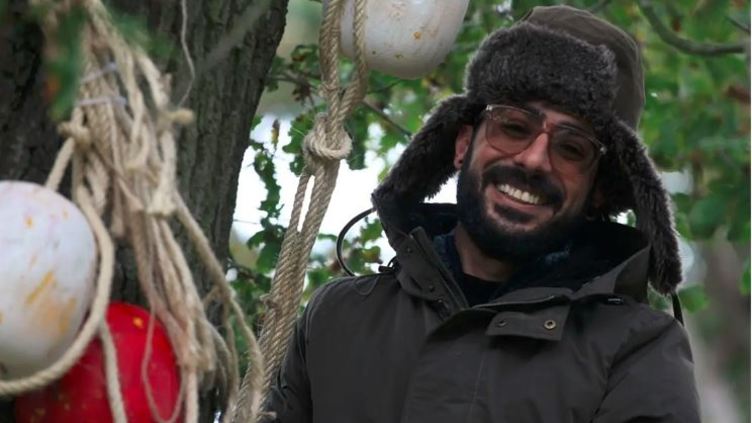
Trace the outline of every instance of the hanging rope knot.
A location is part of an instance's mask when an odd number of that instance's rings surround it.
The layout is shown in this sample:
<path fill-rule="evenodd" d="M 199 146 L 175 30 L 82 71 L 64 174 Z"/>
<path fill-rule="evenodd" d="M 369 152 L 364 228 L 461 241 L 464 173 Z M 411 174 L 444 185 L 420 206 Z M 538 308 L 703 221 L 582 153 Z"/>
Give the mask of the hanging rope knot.
<path fill-rule="evenodd" d="M 75 124 L 71 122 L 63 122 L 58 125 L 58 131 L 66 138 L 70 138 L 74 140 L 78 148 L 85 150 L 89 148 L 92 144 L 91 134 L 88 128 L 79 124 Z"/>
<path fill-rule="evenodd" d="M 330 102 L 336 101 L 340 93 L 341 89 L 338 82 L 334 82 L 322 81 L 319 87 L 319 95 L 323 98 Z"/>
<path fill-rule="evenodd" d="M 306 164 L 314 168 L 321 164 L 322 161 L 338 161 L 347 157 L 351 150 L 352 141 L 349 135 L 341 125 L 337 125 L 331 133 L 327 131 L 327 115 L 323 114 L 317 114 L 313 128 L 305 137 L 303 143 L 303 151 Z"/>

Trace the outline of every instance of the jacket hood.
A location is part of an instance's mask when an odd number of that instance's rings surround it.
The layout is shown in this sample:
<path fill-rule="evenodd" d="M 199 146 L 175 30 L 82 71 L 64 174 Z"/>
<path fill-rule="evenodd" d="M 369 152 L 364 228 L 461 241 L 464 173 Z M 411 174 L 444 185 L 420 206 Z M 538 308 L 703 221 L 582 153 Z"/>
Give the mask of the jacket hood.
<path fill-rule="evenodd" d="M 373 193 L 373 202 L 376 209 L 397 228 L 409 227 L 410 215 L 422 201 L 435 195 L 444 183 L 456 173 L 453 163 L 456 136 L 464 125 L 473 125 L 485 105 L 508 101 L 518 102 L 545 100 L 589 121 L 597 138 L 608 148 L 599 163 L 595 182 L 606 202 L 599 212 L 604 220 L 624 211 L 633 210 L 637 218 L 637 227 L 651 243 L 649 278 L 654 288 L 663 293 L 673 292 L 681 280 L 681 268 L 676 236 L 668 197 L 656 170 L 635 130 L 642 108 L 642 72 L 635 42 L 620 30 L 586 12 L 559 6 L 535 9 L 512 28 L 498 30 L 484 41 L 466 71 L 465 93 L 445 99 L 436 107 L 384 180 Z"/>

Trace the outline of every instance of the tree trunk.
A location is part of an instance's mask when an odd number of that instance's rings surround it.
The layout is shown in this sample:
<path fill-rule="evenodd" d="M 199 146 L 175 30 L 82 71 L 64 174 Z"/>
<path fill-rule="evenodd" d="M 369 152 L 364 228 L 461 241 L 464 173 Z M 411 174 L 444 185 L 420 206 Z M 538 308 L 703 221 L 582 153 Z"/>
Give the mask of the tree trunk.
<path fill-rule="evenodd" d="M 733 412 L 741 411 L 741 421 L 749 421 L 750 413 L 750 388 L 749 383 L 750 361 L 750 328 L 749 324 L 750 306 L 750 295 L 740 295 L 740 284 L 744 270 L 744 259 L 749 255 L 749 243 L 734 244 L 721 237 L 715 239 L 699 244 L 702 259 L 707 268 L 704 284 L 710 300 L 708 308 L 693 317 L 698 328 L 704 339 L 712 348 L 708 348 L 708 366 L 728 384 L 727 389 L 735 394 L 737 403 L 740 407 Z"/>
<path fill-rule="evenodd" d="M 238 174 L 250 131 L 251 122 L 264 86 L 264 81 L 284 29 L 287 0 L 185 0 L 188 13 L 187 45 L 199 69 L 208 54 L 233 28 L 248 6 L 259 8 L 259 18 L 219 62 L 207 72 L 199 74 L 185 105 L 195 112 L 195 122 L 180 132 L 178 140 L 179 156 L 178 176 L 181 193 L 210 240 L 219 258 L 223 261 L 227 256 L 229 235 L 235 203 Z M 43 93 L 45 78 L 42 68 L 43 35 L 29 16 L 26 0 L 10 0 L 0 12 L 0 160 L 0 179 L 14 179 L 43 183 L 62 141 L 56 134 L 55 123 L 49 120 Z M 170 41 L 173 48 L 168 58 L 157 59 L 162 70 L 171 74 L 174 87 L 186 87 L 189 74 L 179 37 L 182 20 L 180 1 L 149 1 L 112 0 L 107 4 L 120 12 L 145 19 L 151 34 L 159 34 Z M 121 249 L 118 253 L 119 263 L 113 297 L 128 301 L 141 302 L 128 252 Z M 0 422 L 11 421 L 8 403 L 0 403 Z M 196 282 L 201 292 L 206 292 L 206 279 L 198 272 Z M 189 263 L 196 263 L 195 253 L 183 242 Z M 206 419 L 211 422 L 211 404 L 202 404 Z M 177 88 L 171 93 L 176 102 L 185 92 Z"/>

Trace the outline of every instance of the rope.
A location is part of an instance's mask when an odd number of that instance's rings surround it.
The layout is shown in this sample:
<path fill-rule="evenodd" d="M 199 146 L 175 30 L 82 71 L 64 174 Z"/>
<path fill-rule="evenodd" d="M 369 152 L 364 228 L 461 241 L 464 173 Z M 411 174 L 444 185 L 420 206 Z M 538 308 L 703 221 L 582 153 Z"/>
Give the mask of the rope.
<path fill-rule="evenodd" d="M 200 382 L 211 388 L 216 381 L 227 383 L 220 389 L 225 395 L 223 421 L 227 422 L 237 406 L 240 379 L 233 323 L 238 327 L 249 348 L 248 388 L 244 389 L 247 406 L 244 412 L 250 422 L 255 420 L 259 405 L 263 363 L 256 339 L 207 239 L 185 204 L 176 187 L 176 165 L 175 125 L 189 123 L 191 112 L 182 109 L 171 110 L 167 80 L 140 48 L 126 43 L 115 29 L 101 0 L 33 0 L 33 4 L 48 12 L 42 26 L 46 35 L 54 34 L 57 22 L 75 6 L 83 9 L 88 17 L 81 34 L 86 76 L 80 80 L 79 99 L 69 120 L 60 124 L 57 130 L 66 138 L 45 185 L 56 190 L 67 169 L 71 168 L 73 200 L 81 210 L 92 228 L 99 253 L 98 271 L 95 294 L 87 318 L 74 342 L 53 365 L 28 377 L 0 382 L 0 396 L 13 395 L 43 387 L 64 375 L 78 360 L 97 332 L 103 343 L 108 398 L 115 422 L 126 422 L 125 410 L 119 384 L 115 346 L 104 319 L 111 291 L 114 262 L 114 236 L 131 247 L 134 253 L 139 283 L 153 316 L 165 326 L 179 366 L 181 383 L 178 403 L 166 420 L 159 412 L 147 375 L 153 332 L 153 318 L 147 332 L 147 348 L 141 370 L 141 377 L 153 419 L 158 422 L 173 422 L 182 414 L 187 422 L 197 422 Z M 191 270 L 168 222 L 173 216 L 183 226 L 213 284 L 210 294 L 204 300 L 198 293 Z M 218 334 L 207 318 L 205 308 L 220 305 L 224 338 Z"/>
<path fill-rule="evenodd" d="M 99 332 L 104 356 L 105 370 L 108 398 L 110 405 L 114 423 L 127 423 L 127 419 L 122 396 L 120 383 L 118 375 L 118 369 L 116 348 L 107 324 L 106 322 L 102 322 Z"/>
<path fill-rule="evenodd" d="M 322 75 L 321 94 L 328 106 L 327 112 L 316 117 L 313 129 L 304 139 L 304 149 L 305 167 L 299 180 L 290 221 L 284 237 L 271 290 L 266 300 L 268 308 L 260 338 L 260 347 L 266 362 L 264 373 L 264 389 L 268 390 L 286 351 L 301 299 L 309 256 L 330 200 L 336 182 L 340 160 L 347 157 L 351 149 L 351 141 L 343 126 L 345 120 L 364 97 L 367 83 L 367 70 L 364 53 L 365 6 L 367 0 L 355 0 L 354 11 L 355 67 L 353 79 L 344 89 L 340 86 L 338 63 L 340 27 L 341 16 L 346 2 L 342 0 L 330 0 L 326 7 L 319 39 Z M 312 182 L 310 205 L 304 216 L 302 211 L 306 192 Z M 241 390 L 245 392 L 249 383 L 247 373 Z M 235 421 L 242 422 L 249 420 L 239 413 Z"/>

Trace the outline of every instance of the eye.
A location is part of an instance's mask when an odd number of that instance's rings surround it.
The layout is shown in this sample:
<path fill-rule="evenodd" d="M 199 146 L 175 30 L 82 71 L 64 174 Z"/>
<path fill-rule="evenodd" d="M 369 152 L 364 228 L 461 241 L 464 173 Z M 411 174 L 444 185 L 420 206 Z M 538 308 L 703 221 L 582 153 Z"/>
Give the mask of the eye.
<path fill-rule="evenodd" d="M 594 154 L 593 150 L 594 148 L 590 141 L 583 137 L 571 134 L 566 135 L 558 138 L 554 144 L 555 152 L 563 158 L 569 161 L 576 162 L 583 162 L 588 160 Z"/>
<path fill-rule="evenodd" d="M 505 117 L 501 117 L 497 122 L 503 134 L 512 139 L 529 139 L 533 134 L 533 127 L 527 120 Z"/>

